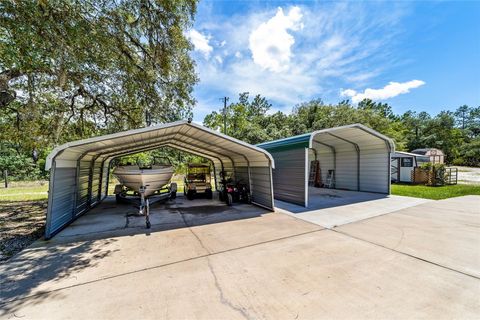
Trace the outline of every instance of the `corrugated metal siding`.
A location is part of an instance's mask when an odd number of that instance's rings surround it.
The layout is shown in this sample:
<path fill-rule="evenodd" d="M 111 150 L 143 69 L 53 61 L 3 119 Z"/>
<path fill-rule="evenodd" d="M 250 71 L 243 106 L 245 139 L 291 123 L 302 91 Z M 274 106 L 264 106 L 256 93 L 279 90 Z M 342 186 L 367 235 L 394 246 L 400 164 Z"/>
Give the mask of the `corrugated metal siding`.
<path fill-rule="evenodd" d="M 272 186 L 271 167 L 250 167 L 251 179 L 251 184 L 252 202 L 270 209 L 273 211 L 274 209 L 272 195 Z"/>
<path fill-rule="evenodd" d="M 388 176 L 389 156 L 388 151 L 385 144 L 378 144 L 365 145 L 360 148 L 360 191 L 368 192 L 389 193 L 389 185 L 390 181 Z M 336 188 L 357 191 L 357 152 L 352 146 L 351 151 L 344 147 L 337 150 L 336 159 Z M 317 154 L 317 158 L 320 162 L 322 181 L 325 183 L 328 170 L 334 168 L 333 157 L 333 153 L 330 148 L 315 144 L 314 145 Z M 310 160 L 314 160 L 313 151 L 310 154 Z"/>
<path fill-rule="evenodd" d="M 335 171 L 336 184 L 335 185 L 337 189 L 341 189 L 352 190 L 357 191 L 357 153 L 353 147 L 351 150 L 347 150 L 337 151 L 336 156 L 336 173 Z"/>
<path fill-rule="evenodd" d="M 77 202 L 76 211 L 76 215 L 80 215 L 87 210 L 89 203 L 89 187 L 90 169 L 91 161 L 80 160 L 79 163 L 79 168 L 78 172 L 79 174 L 77 181 L 78 181 L 77 191 L 77 195 L 76 204 Z"/>
<path fill-rule="evenodd" d="M 249 167 L 243 166 L 239 167 L 235 167 L 235 175 L 236 173 L 235 181 L 238 182 L 241 180 L 242 182 L 247 184 L 249 183 L 248 168 Z"/>
<path fill-rule="evenodd" d="M 389 188 L 390 180 L 389 173 L 390 157 L 387 149 L 385 147 L 381 148 L 371 149 L 365 150 L 361 150 L 360 173 L 360 191 L 384 193 L 389 193 Z"/>
<path fill-rule="evenodd" d="M 67 224 L 73 219 L 74 203 L 74 195 L 76 179 L 76 168 L 55 168 L 53 174 L 53 178 L 50 184 L 49 199 L 50 208 L 49 208 L 46 227 L 46 237 L 49 238 Z"/>
<path fill-rule="evenodd" d="M 104 164 L 102 182 L 102 197 L 106 197 L 108 194 L 109 173 L 109 170 L 110 162 L 105 161 Z"/>
<path fill-rule="evenodd" d="M 99 195 L 99 190 L 101 181 L 101 161 L 98 161 L 94 163 L 93 171 L 93 175 L 91 184 L 91 188 L 90 203 L 93 204 L 99 201 L 100 200 Z"/>
<path fill-rule="evenodd" d="M 276 152 L 271 152 L 275 162 L 275 168 L 273 171 L 273 175 L 274 197 L 277 199 L 299 204 L 304 206 L 305 204 L 306 187 L 305 178 L 305 167 L 306 155 L 305 148 L 300 148 L 291 150 Z"/>

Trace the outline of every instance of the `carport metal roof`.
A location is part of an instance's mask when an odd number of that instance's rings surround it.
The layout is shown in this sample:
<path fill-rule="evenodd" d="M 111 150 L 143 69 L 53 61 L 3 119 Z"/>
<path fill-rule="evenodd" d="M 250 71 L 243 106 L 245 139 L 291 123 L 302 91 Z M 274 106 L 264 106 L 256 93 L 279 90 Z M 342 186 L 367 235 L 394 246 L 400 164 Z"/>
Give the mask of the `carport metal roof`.
<path fill-rule="evenodd" d="M 300 148 L 313 148 L 313 142 L 318 142 L 315 138 L 320 135 L 322 135 L 322 143 L 327 146 L 332 147 L 339 145 L 352 144 L 357 146 L 377 140 L 385 143 L 390 152 L 393 152 L 395 148 L 393 140 L 362 124 L 353 124 L 349 125 L 325 129 L 320 130 L 309 133 L 259 144 L 256 145 L 269 151 L 282 151 Z M 328 146 L 326 143 L 326 139 L 328 139 Z"/>
<path fill-rule="evenodd" d="M 48 156 L 46 160 L 46 170 L 51 169 L 54 160 L 57 167 L 77 167 L 77 160 L 84 159 L 107 160 L 115 157 L 149 150 L 163 146 L 169 146 L 199 155 L 218 163 L 229 163 L 239 165 L 262 167 L 274 166 L 273 158 L 265 150 L 191 122 L 182 120 L 176 122 L 116 133 L 67 143 L 55 148 Z"/>

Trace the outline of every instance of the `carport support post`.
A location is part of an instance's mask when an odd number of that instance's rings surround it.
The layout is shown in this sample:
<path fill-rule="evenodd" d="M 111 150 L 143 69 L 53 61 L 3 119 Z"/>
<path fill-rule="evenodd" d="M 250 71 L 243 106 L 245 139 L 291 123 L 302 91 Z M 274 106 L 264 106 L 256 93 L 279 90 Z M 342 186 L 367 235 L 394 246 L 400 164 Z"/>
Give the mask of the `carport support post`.
<path fill-rule="evenodd" d="M 53 202 L 54 192 L 54 186 L 56 167 L 56 162 L 54 158 L 52 161 L 52 165 L 50 171 L 50 179 L 48 189 L 48 201 L 46 219 L 45 228 L 46 240 L 50 239 L 51 233 L 52 208 Z"/>
<path fill-rule="evenodd" d="M 110 175 L 110 171 L 111 159 L 108 164 L 107 172 L 106 185 L 105 195 L 107 198 L 108 194 Z"/>
<path fill-rule="evenodd" d="M 96 157 L 92 157 L 92 158 L 89 169 L 89 173 L 88 190 L 88 199 L 87 203 L 90 208 L 91 206 L 92 200 L 92 196 L 93 178 L 94 166 L 96 159 Z"/>
<path fill-rule="evenodd" d="M 248 176 L 249 186 L 250 194 L 254 193 L 253 192 L 251 182 L 251 175 L 250 166 L 249 162 L 247 168 Z"/>
<path fill-rule="evenodd" d="M 73 204 L 74 204 L 72 212 L 72 219 L 74 219 L 76 215 L 77 211 L 77 207 L 78 189 L 79 182 L 80 166 L 80 157 L 77 161 L 76 172 L 74 190 L 74 197 Z"/>
<path fill-rule="evenodd" d="M 215 162 L 214 164 L 212 160 L 213 168 L 214 176 L 215 186 L 215 190 L 218 191 L 217 178 L 216 173 L 216 169 Z"/>
<path fill-rule="evenodd" d="M 99 188 L 97 197 L 98 201 L 101 201 L 102 195 L 103 185 L 103 174 L 105 159 L 103 159 L 101 163 L 100 171 L 99 182 Z"/>
<path fill-rule="evenodd" d="M 305 198 L 304 196 L 305 203 L 305 207 L 308 207 L 308 203 L 309 197 L 308 198 L 309 192 L 309 169 L 310 171 L 309 164 L 309 148 L 306 148 L 304 149 L 305 153 L 305 168 L 304 172 L 305 176 L 304 178 L 305 182 Z"/>

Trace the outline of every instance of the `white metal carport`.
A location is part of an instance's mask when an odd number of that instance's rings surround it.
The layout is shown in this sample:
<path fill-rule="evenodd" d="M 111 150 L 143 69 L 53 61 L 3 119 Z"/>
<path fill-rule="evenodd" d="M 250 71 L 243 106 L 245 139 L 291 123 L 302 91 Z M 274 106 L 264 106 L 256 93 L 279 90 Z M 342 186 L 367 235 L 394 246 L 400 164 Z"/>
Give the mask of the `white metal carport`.
<path fill-rule="evenodd" d="M 345 126 L 325 129 L 306 134 L 264 143 L 257 145 L 271 153 L 277 164 L 273 174 L 274 194 L 276 199 L 308 206 L 310 164 L 312 160 L 319 160 L 322 181 L 327 181 L 328 170 L 333 170 L 334 188 L 348 190 L 390 194 L 390 153 L 394 151 L 394 142 L 389 138 L 372 129 L 360 124 L 352 124 Z"/>
<path fill-rule="evenodd" d="M 251 188 L 253 204 L 273 210 L 272 169 L 274 165 L 273 157 L 265 150 L 188 121 L 180 121 L 171 123 L 121 132 L 67 143 L 55 148 L 47 157 L 46 170 L 50 170 L 50 180 L 45 237 L 50 238 L 71 222 L 105 198 L 108 193 L 108 182 L 111 162 L 114 158 L 167 146 L 201 156 L 212 161 L 215 176 L 217 181 L 220 171 L 231 172 L 235 180 L 247 180 Z"/>

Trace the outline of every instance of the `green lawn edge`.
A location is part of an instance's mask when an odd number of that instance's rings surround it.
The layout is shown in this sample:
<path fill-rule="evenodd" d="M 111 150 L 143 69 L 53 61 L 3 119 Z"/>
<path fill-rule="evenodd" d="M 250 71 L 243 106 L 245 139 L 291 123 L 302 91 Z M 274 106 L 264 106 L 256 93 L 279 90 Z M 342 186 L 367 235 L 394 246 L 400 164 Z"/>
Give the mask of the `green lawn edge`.
<path fill-rule="evenodd" d="M 437 200 L 469 195 L 480 195 L 480 185 L 470 185 L 462 184 L 452 185 L 433 187 L 421 185 L 396 184 L 392 184 L 391 193 L 393 195 L 404 196 Z"/>

